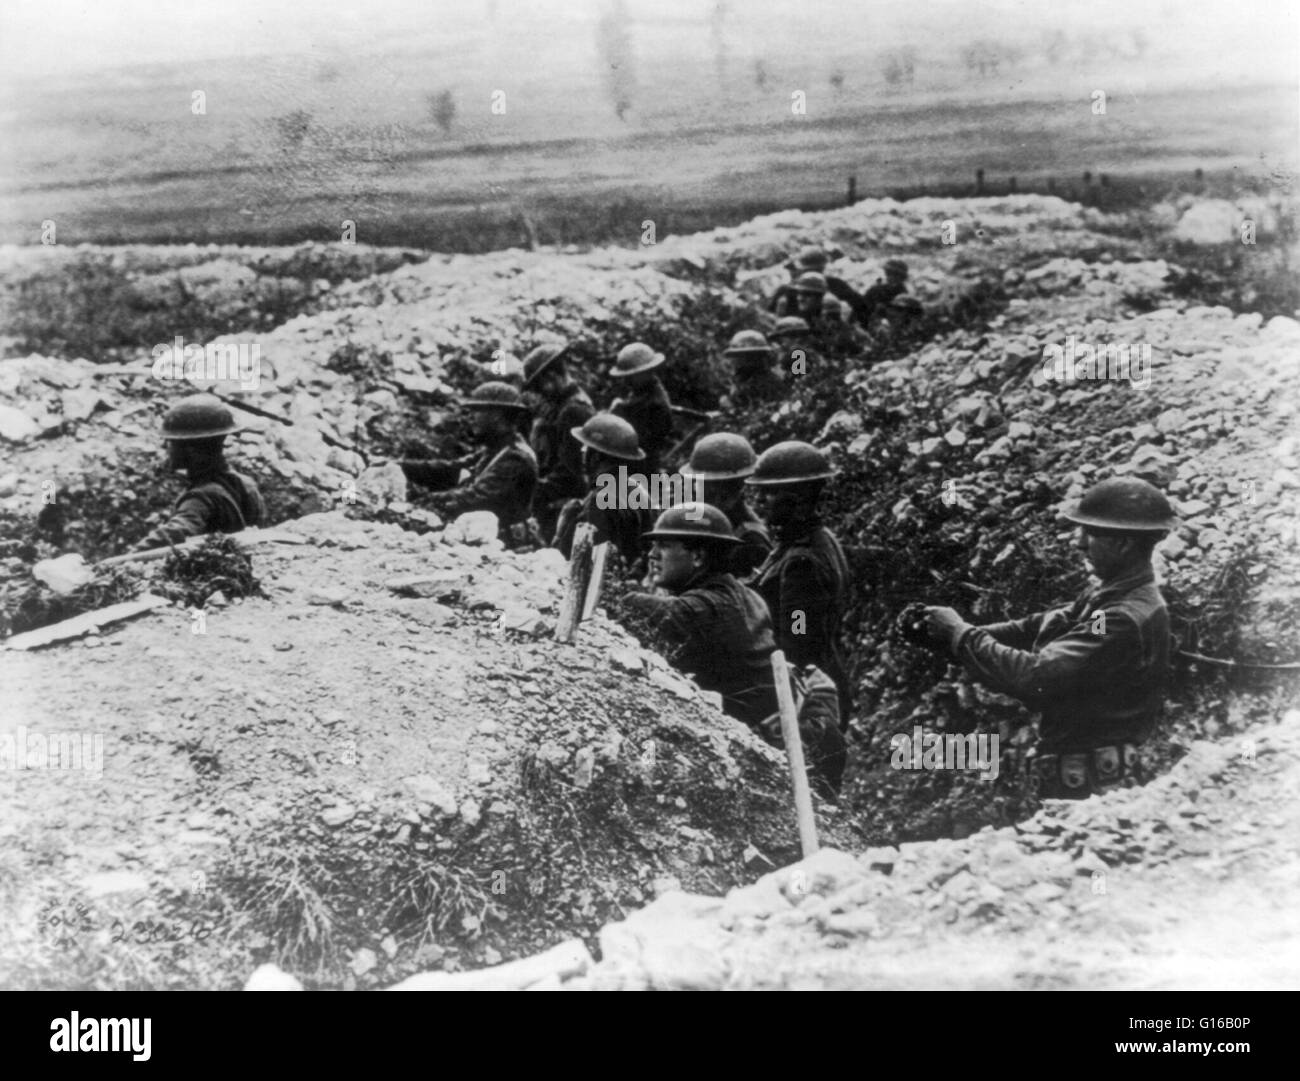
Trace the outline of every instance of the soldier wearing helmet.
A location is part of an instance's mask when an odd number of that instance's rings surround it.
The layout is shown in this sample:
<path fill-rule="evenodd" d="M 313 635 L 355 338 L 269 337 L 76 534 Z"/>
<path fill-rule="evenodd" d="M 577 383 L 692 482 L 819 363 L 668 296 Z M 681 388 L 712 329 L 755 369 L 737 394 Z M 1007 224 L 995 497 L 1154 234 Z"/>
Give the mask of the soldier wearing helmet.
<path fill-rule="evenodd" d="M 656 352 L 644 343 L 635 342 L 620 350 L 609 378 L 627 387 L 625 394 L 615 399 L 610 407 L 610 412 L 628 421 L 635 430 L 640 448 L 645 454 L 643 469 L 648 474 L 658 471 L 662 454 L 672 436 L 673 424 L 672 403 L 661 381 L 654 372 L 665 363 L 665 355 Z"/>
<path fill-rule="evenodd" d="M 883 277 L 861 294 L 846 282 L 836 278 L 827 278 L 827 290 L 846 305 L 858 326 L 865 330 L 870 329 L 873 321 L 886 313 L 889 304 L 897 297 L 905 292 L 907 287 L 908 267 L 902 260 L 890 259 L 883 266 Z"/>
<path fill-rule="evenodd" d="M 758 331 L 746 330 L 735 334 L 722 355 L 733 363 L 732 387 L 721 403 L 723 408 L 742 408 L 778 397 L 784 393 L 785 383 L 772 368 L 773 350 L 764 335 Z"/>
<path fill-rule="evenodd" d="M 883 265 L 884 277 L 865 291 L 862 297 L 862 302 L 855 314 L 861 326 L 867 327 L 872 319 L 886 314 L 889 305 L 907 290 L 908 267 L 902 260 L 890 259 Z"/>
<path fill-rule="evenodd" d="M 399 463 L 409 482 L 436 490 L 429 500 L 431 506 L 446 518 L 473 511 L 492 511 L 499 520 L 501 539 L 512 548 L 522 546 L 530 539 L 528 523 L 529 511 L 537 479 L 537 459 L 517 429 L 527 410 L 517 389 L 505 382 L 491 381 L 481 385 L 460 404 L 470 413 L 471 425 L 480 449 L 462 458 L 446 460 L 402 459 Z"/>
<path fill-rule="evenodd" d="M 189 485 L 175 503 L 168 519 L 150 532 L 134 547 L 138 551 L 176 544 L 190 537 L 213 533 L 234 533 L 261 525 L 266 515 L 265 505 L 256 484 L 246 476 L 233 472 L 225 462 L 223 445 L 226 436 L 239 430 L 229 409 L 214 395 L 196 394 L 185 398 L 171 407 L 165 415 L 162 434 L 167 450 L 169 468 L 187 473 Z"/>
<path fill-rule="evenodd" d="M 583 470 L 591 489 L 583 499 L 567 501 L 560 513 L 553 545 L 569 558 L 577 524 L 584 521 L 594 527 L 596 543 L 609 542 L 621 557 L 630 577 L 638 579 L 644 576 L 648 543 L 645 537 L 658 510 L 643 474 L 645 455 L 638 445 L 637 433 L 628 422 L 609 413 L 598 413 L 570 434 L 582 447 Z"/>
<path fill-rule="evenodd" d="M 738 578 L 745 579 L 765 560 L 772 546 L 767 529 L 746 503 L 744 496 L 745 479 L 753 473 L 758 458 L 747 439 L 739 434 L 720 432 L 706 435 L 696 443 L 688 463 L 681 471 L 682 475 L 693 479 L 699 486 L 696 490 L 701 501 L 716 507 L 726 515 L 738 544 L 729 549 L 728 570 Z"/>
<path fill-rule="evenodd" d="M 794 314 L 805 320 L 814 331 L 818 329 L 821 319 L 822 301 L 827 292 L 827 279 L 823 274 L 810 271 L 800 275 L 791 287 L 795 294 L 795 309 Z"/>
<path fill-rule="evenodd" d="M 799 310 L 798 295 L 794 283 L 803 275 L 809 273 L 824 274 L 829 261 L 827 253 L 818 246 L 804 246 L 795 258 L 786 263 L 786 267 L 790 275 L 790 282 L 779 287 L 769 302 L 768 311 L 779 317 L 797 315 Z"/>
<path fill-rule="evenodd" d="M 646 616 L 667 647 L 673 664 L 703 687 L 721 694 L 724 712 L 754 728 L 766 739 L 779 745 L 779 725 L 774 722 L 778 708 L 770 659 L 775 646 L 769 610 L 761 597 L 728 573 L 729 551 L 738 545 L 729 520 L 718 508 L 697 501 L 675 505 L 662 513 L 647 536 L 654 541 L 650 557 L 650 574 L 654 585 L 668 594 L 628 593 L 625 604 Z M 812 708 L 801 711 L 800 720 L 810 774 L 823 794 L 833 799 L 843 774 L 846 752 L 834 713 L 835 701 L 808 695 Z"/>
<path fill-rule="evenodd" d="M 851 580 L 850 569 L 838 539 L 822 524 L 817 509 L 826 481 L 834 474 L 824 453 L 809 444 L 797 440 L 775 444 L 759 457 L 754 473 L 745 482 L 759 490 L 760 506 L 774 535 L 775 547 L 758 571 L 755 586 L 771 609 L 778 645 L 794 663 L 815 665 L 833 680 L 839 695 L 840 724 L 847 725 L 852 701 L 846 661 L 840 641 L 840 630 Z"/>
<path fill-rule="evenodd" d="M 784 316 L 778 320 L 768 335 L 778 360 L 779 368 L 800 376 L 822 370 L 822 355 L 814 343 L 820 344 L 820 334 L 816 334 L 805 319 L 799 316 Z"/>
<path fill-rule="evenodd" d="M 822 299 L 816 337 L 817 344 L 830 356 L 841 358 L 858 354 L 869 344 L 870 338 L 852 323 L 846 305 L 828 292 Z"/>
<path fill-rule="evenodd" d="M 590 397 L 569 376 L 565 360 L 568 345 L 538 345 L 524 359 L 524 390 L 535 396 L 534 417 L 529 441 L 537 457 L 538 475 L 533 511 L 543 536 L 553 536 L 560 509 L 567 500 L 582 497 L 586 491 L 581 458 L 581 446 L 570 434 L 573 428 L 582 426 L 595 412 Z"/>
<path fill-rule="evenodd" d="M 1098 583 L 1067 606 L 1004 623 L 971 626 L 949 607 L 927 607 L 925 623 L 933 640 L 945 646 L 973 678 L 1041 712 L 1037 765 L 1041 795 L 1046 798 L 1082 798 L 1113 787 L 1144 782 L 1139 747 L 1151 735 L 1163 705 L 1168 677 L 1170 638 L 1168 614 L 1151 566 L 1152 549 L 1176 523 L 1170 503 L 1157 488 L 1133 476 L 1100 481 L 1064 512 L 1062 518 L 1079 526 L 1079 548 Z"/>

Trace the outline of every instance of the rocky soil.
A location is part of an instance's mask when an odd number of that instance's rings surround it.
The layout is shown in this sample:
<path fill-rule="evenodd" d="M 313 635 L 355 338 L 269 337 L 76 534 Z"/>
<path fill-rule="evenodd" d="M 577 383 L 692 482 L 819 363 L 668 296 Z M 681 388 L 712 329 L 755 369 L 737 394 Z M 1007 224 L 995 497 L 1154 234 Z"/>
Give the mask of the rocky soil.
<path fill-rule="evenodd" d="M 333 251 L 115 249 L 131 289 L 166 288 L 190 266 L 210 276 L 207 304 L 189 325 L 262 350 L 260 386 L 217 388 L 275 418 L 246 413 L 231 457 L 262 484 L 276 520 L 312 543 L 255 550 L 264 597 L 207 602 L 202 635 L 190 610 L 169 607 L 81 642 L 3 657 L 6 728 L 101 732 L 106 746 L 103 778 L 4 770 L 10 843 L 0 864 L 5 986 L 238 986 L 257 964 L 276 963 L 310 986 L 385 986 L 414 973 L 493 980 L 459 972 L 558 948 L 500 980 L 602 986 L 720 985 L 1169 986 L 1226 973 L 1231 944 L 1270 953 L 1258 979 L 1283 984 L 1294 928 L 1268 906 L 1294 889 L 1294 873 L 1267 870 L 1293 823 L 1277 807 L 1296 782 L 1292 683 L 1228 687 L 1187 664 L 1158 742 L 1166 775 L 1148 787 L 1075 807 L 1041 807 L 1009 770 L 995 783 L 890 770 L 888 736 L 913 728 L 998 731 L 1006 747 L 1029 738 L 1018 706 L 981 691 L 899 640 L 892 619 L 907 600 L 951 603 L 981 620 L 1058 602 L 1084 580 L 1051 512 L 1100 476 L 1132 471 L 1167 487 L 1184 521 L 1159 562 L 1183 648 L 1263 665 L 1297 660 L 1300 328 L 1294 313 L 1207 304 L 1205 282 L 1173 256 L 1177 244 L 1227 244 L 1234 213 L 1258 222 L 1258 260 L 1295 259 L 1274 205 L 1159 206 L 1141 225 L 1052 198 L 873 200 L 827 213 L 788 212 L 635 250 L 504 252 L 475 257 L 373 252 L 375 274 L 347 261 L 283 310 L 263 301 L 245 272 L 305 280 Z M 792 378 L 788 399 L 735 421 L 762 447 L 779 438 L 814 438 L 840 468 L 831 513 L 856 570 L 849 618 L 859 704 L 844 808 L 821 810 L 827 854 L 717 900 L 796 855 L 780 758 L 718 713 L 603 615 L 584 627 L 576 649 L 551 642 L 560 567 L 551 554 L 507 555 L 427 516 L 348 509 L 366 463 L 416 443 L 455 443 L 451 398 L 539 342 L 576 337 L 579 368 L 603 401 L 603 364 L 618 345 L 639 337 L 670 353 L 669 385 L 678 401 L 711 408 L 724 382 L 717 351 L 735 329 L 763 324 L 757 303 L 784 279 L 783 259 L 806 242 L 833 249 L 832 272 L 863 288 L 900 254 L 929 316 L 918 340 Z M 30 576 L 35 560 L 73 549 L 98 559 L 135 540 L 162 514 L 175 491 L 157 475 L 157 427 L 167 404 L 194 387 L 150 377 L 159 323 L 143 320 L 100 352 L 10 336 L 0 370 L 0 615 L 46 599 Z M 1043 348 L 1068 342 L 1151 346 L 1150 381 L 1044 382 Z M 11 299 L 66 255 L 6 248 L 2 258 Z M 953 975 L 952 942 L 974 951 Z M 646 913 L 597 932 L 663 893 Z M 660 939 L 674 963 L 645 960 Z M 1168 957 L 1201 943 L 1181 969 Z"/>
<path fill-rule="evenodd" d="M 316 986 L 369 986 L 433 965 L 453 971 L 523 955 L 633 910 L 675 884 L 714 894 L 798 855 L 780 757 L 601 615 L 583 625 L 576 645 L 559 646 L 552 637 L 565 564 L 552 549 L 517 557 L 488 544 L 461 544 L 452 528 L 421 534 L 332 513 L 287 522 L 308 544 L 256 550 L 255 563 L 264 596 L 192 610 L 174 606 L 59 647 L 3 654 L 0 675 L 8 731 L 92 733 L 103 740 L 102 770 L 0 770 L 5 842 L 0 878 L 4 909 L 0 986 L 238 986 L 255 964 L 273 958 Z M 855 836 L 829 809 L 823 826 L 846 844 Z"/>

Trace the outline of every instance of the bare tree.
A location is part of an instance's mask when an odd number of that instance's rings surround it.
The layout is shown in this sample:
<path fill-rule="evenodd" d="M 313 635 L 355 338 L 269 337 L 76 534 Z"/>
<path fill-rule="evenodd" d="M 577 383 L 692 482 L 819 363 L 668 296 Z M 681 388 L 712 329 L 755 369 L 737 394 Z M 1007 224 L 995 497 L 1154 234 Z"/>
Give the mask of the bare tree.
<path fill-rule="evenodd" d="M 430 94 L 427 99 L 430 115 L 444 134 L 449 134 L 455 118 L 456 108 L 454 96 L 449 89 L 444 89 L 436 94 Z"/>
<path fill-rule="evenodd" d="M 608 0 L 598 21 L 596 31 L 598 52 L 605 69 L 605 81 L 614 109 L 620 120 L 624 119 L 627 111 L 634 103 L 636 87 L 630 29 L 630 20 L 624 0 Z"/>

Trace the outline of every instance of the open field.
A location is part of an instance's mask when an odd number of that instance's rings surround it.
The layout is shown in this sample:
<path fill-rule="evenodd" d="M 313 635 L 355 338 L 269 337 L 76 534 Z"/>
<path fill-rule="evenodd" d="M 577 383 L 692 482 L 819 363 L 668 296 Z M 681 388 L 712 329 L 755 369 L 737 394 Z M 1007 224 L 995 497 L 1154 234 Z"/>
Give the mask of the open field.
<path fill-rule="evenodd" d="M 967 77 L 953 51 L 920 51 L 915 83 L 892 87 L 882 79 L 879 48 L 860 47 L 855 55 L 791 48 L 775 56 L 711 53 L 697 26 L 636 25 L 640 53 L 630 107 L 618 116 L 597 57 L 583 52 L 542 69 L 526 27 L 505 38 L 451 25 L 437 44 L 382 57 L 251 57 L 201 68 L 168 63 L 11 84 L 1 92 L 0 137 L 10 152 L 0 163 L 0 243 L 38 243 L 43 221 L 55 221 L 59 244 L 145 242 L 270 244 L 340 240 L 342 221 L 354 221 L 357 242 L 473 252 L 534 244 L 636 244 L 648 218 L 659 237 L 738 223 L 773 209 L 842 206 L 851 175 L 858 195 L 975 194 L 975 171 L 985 170 L 987 192 L 1048 191 L 1110 208 L 1196 187 L 1199 168 L 1225 193 L 1288 184 L 1297 167 L 1295 92 L 1267 65 L 1206 92 L 1202 76 L 1211 60 L 1117 46 L 1106 56 L 1082 37 L 1059 64 L 1033 52 L 984 77 Z M 565 41 L 589 42 L 590 27 L 574 26 Z M 791 88 L 806 96 L 806 114 L 794 115 Z M 1105 114 L 1094 113 L 1096 87 L 1106 88 Z M 193 113 L 193 95 L 201 88 L 203 113 Z M 441 123 L 433 100 L 448 95 Z"/>

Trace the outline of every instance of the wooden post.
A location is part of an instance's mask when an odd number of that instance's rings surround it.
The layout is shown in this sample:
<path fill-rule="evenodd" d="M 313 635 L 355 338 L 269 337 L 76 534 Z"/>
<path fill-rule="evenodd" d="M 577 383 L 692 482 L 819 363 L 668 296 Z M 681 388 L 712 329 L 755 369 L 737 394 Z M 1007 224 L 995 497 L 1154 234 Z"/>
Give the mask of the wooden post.
<path fill-rule="evenodd" d="M 851 174 L 848 178 L 847 199 L 847 205 L 851 206 L 855 204 L 857 200 L 856 189 L 856 176 Z"/>
<path fill-rule="evenodd" d="M 1018 186 L 1017 179 L 1014 175 L 1009 178 L 1009 193 L 1018 193 Z"/>
<path fill-rule="evenodd" d="M 787 663 L 783 651 L 777 649 L 771 656 L 771 664 L 774 674 L 783 738 L 791 773 L 796 815 L 803 857 L 806 858 L 817 852 L 819 847 L 807 773 Z"/>
<path fill-rule="evenodd" d="M 568 585 L 556 625 L 555 640 L 567 644 L 573 641 L 582 613 L 587 586 L 591 573 L 592 543 L 593 527 L 588 523 L 580 523 L 576 526 L 571 553 Z"/>
<path fill-rule="evenodd" d="M 592 560 L 590 578 L 585 597 L 580 620 L 589 619 L 593 614 L 600 597 L 609 545 L 607 541 L 595 545 L 592 551 Z"/>
<path fill-rule="evenodd" d="M 978 168 L 976 171 L 976 195 L 982 195 L 984 191 L 985 173 L 983 168 Z"/>

